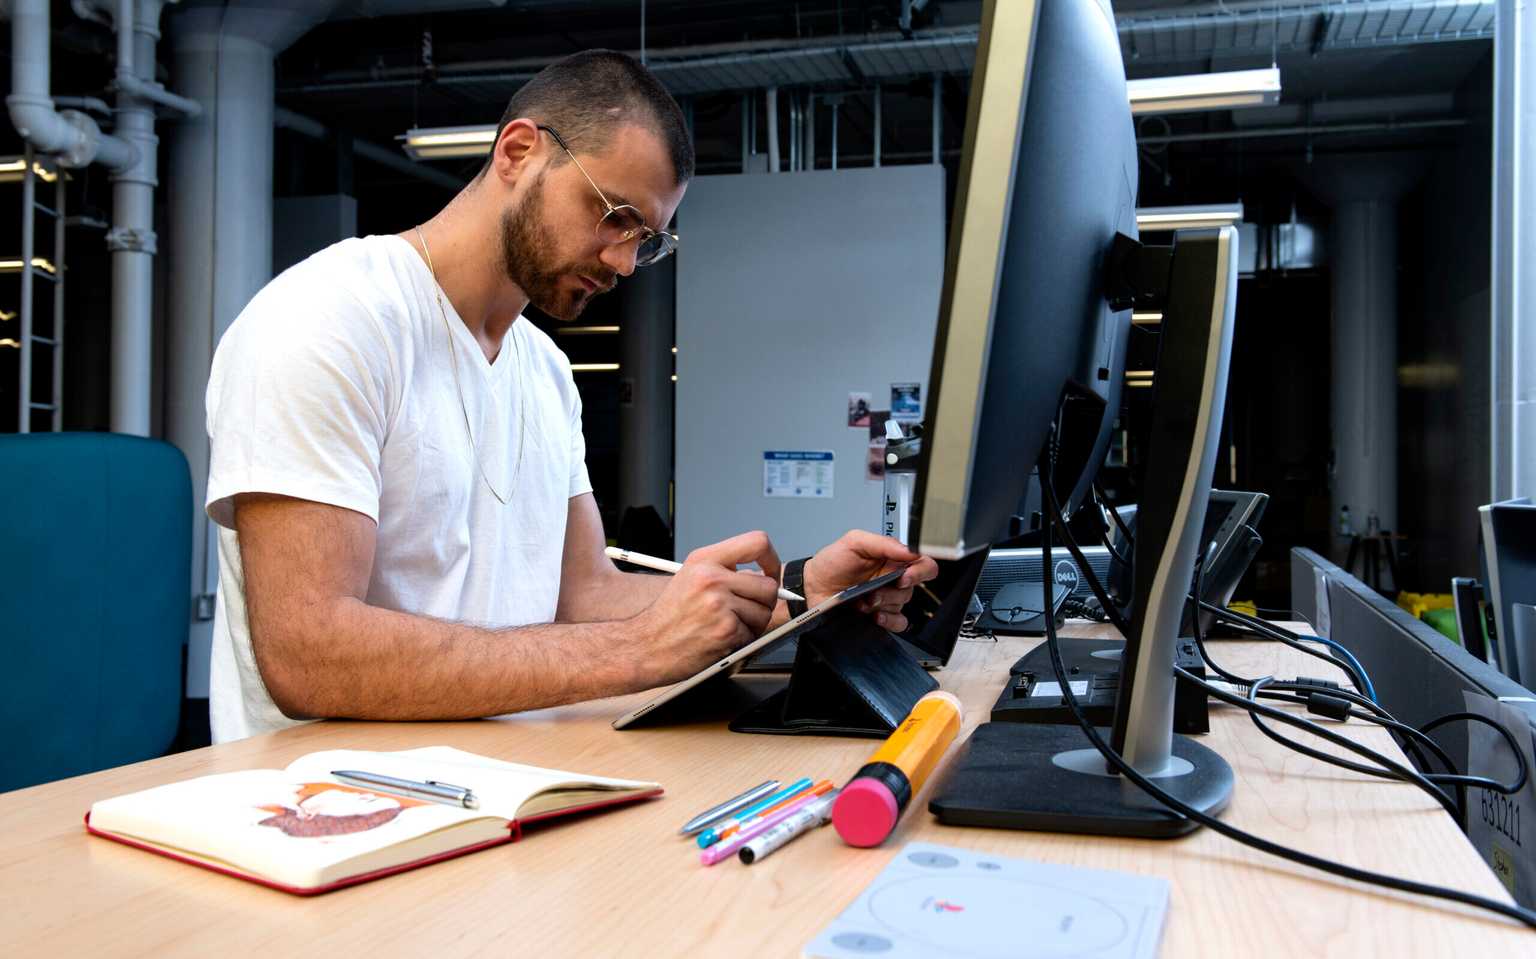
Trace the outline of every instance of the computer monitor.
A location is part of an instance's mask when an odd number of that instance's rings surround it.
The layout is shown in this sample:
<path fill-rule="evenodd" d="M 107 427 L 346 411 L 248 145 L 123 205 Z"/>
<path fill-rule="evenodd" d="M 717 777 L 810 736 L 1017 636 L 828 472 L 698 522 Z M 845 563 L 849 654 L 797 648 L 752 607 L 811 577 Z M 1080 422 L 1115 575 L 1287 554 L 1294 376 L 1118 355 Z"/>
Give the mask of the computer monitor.
<path fill-rule="evenodd" d="M 990 1 L 984 4 L 930 380 L 930 410 L 911 526 L 913 544 L 940 559 L 962 557 L 1003 537 L 1027 479 L 1054 429 L 1059 440 L 1053 475 L 1058 502 L 1085 488 L 1103 456 L 1091 454 L 1121 379 L 1129 305 L 1156 306 L 1164 311 L 1147 462 L 1136 537 L 1135 594 L 1111 745 L 1136 769 L 1196 808 L 1217 812 L 1231 796 L 1231 768 L 1208 748 L 1172 735 L 1174 653 L 1212 478 L 1224 400 L 1236 286 L 1236 231 L 1230 228 L 1180 233 L 1172 249 L 1145 248 L 1134 240 L 1137 154 L 1113 12 L 1102 0 Z M 1106 771 L 1105 761 L 1077 727 L 985 724 L 967 741 L 930 808 L 944 821 L 959 824 L 1172 836 L 1195 828 Z M 1090 448 L 1075 467 L 1060 455 L 1070 446 Z M 1099 413 L 1069 421 L 1061 411 L 1096 407 Z"/>
<path fill-rule="evenodd" d="M 1493 643 L 1496 665 L 1506 675 L 1529 688 L 1536 680 L 1536 654 L 1520 648 L 1513 607 L 1517 604 L 1536 604 L 1536 506 L 1528 497 L 1485 505 L 1479 508 L 1482 575 L 1493 616 Z"/>

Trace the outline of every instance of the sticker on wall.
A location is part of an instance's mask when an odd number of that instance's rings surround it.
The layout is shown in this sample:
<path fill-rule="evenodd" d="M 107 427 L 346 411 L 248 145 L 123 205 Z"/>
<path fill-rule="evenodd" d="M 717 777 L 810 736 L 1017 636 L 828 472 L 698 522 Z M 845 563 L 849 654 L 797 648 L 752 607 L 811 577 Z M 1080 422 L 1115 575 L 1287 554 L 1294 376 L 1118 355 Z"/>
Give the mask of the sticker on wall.
<path fill-rule="evenodd" d="M 829 450 L 813 451 L 783 450 L 763 452 L 763 496 L 768 497 L 807 498 L 832 498 L 834 491 L 834 452 Z"/>
<path fill-rule="evenodd" d="M 890 410 L 872 410 L 870 416 L 868 441 L 871 446 L 878 445 L 882 447 L 887 444 L 886 423 L 891 417 Z"/>
<path fill-rule="evenodd" d="M 920 383 L 891 383 L 891 418 L 904 422 L 918 421 L 922 418 L 921 387 Z"/>
<path fill-rule="evenodd" d="M 877 444 L 871 441 L 867 448 L 865 477 L 867 481 L 883 481 L 885 476 L 886 462 L 886 448 L 883 438 L 881 443 Z"/>
<path fill-rule="evenodd" d="M 847 417 L 847 425 L 851 428 L 869 427 L 870 423 L 872 395 L 868 393 L 849 392 L 848 396 Z"/>

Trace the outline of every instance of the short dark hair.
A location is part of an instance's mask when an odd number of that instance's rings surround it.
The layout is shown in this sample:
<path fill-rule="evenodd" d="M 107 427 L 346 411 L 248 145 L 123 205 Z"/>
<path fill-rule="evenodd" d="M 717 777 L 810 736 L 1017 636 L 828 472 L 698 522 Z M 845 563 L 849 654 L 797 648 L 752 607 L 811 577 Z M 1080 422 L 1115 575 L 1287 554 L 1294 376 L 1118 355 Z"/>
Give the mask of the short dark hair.
<path fill-rule="evenodd" d="M 691 180 L 695 166 L 694 150 L 681 109 L 653 73 L 633 57 L 615 50 L 593 49 L 570 55 L 545 67 L 514 94 L 498 124 L 497 140 L 508 123 L 524 117 L 554 128 L 574 151 L 597 154 L 606 148 L 620 125 L 630 122 L 647 128 L 667 146 L 677 185 Z M 563 150 L 556 162 L 564 162 Z"/>

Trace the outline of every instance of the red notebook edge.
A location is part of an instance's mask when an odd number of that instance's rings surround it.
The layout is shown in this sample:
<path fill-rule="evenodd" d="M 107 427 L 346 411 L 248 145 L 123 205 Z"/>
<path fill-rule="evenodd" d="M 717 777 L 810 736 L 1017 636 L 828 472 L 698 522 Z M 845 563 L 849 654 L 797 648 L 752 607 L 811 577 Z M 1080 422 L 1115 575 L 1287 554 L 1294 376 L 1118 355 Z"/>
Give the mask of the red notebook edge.
<path fill-rule="evenodd" d="M 322 886 L 302 887 L 287 885 L 244 872 L 181 855 L 157 846 L 100 830 L 91 825 L 89 809 L 84 816 L 84 825 L 88 834 L 214 872 L 301 897 L 310 897 L 371 881 L 494 847 L 516 842 L 522 838 L 524 824 L 544 821 L 602 808 L 623 805 L 661 796 L 665 790 L 659 787 L 642 793 L 568 808 L 521 820 L 509 820 L 507 836 L 447 851 L 404 863 L 348 877 Z"/>

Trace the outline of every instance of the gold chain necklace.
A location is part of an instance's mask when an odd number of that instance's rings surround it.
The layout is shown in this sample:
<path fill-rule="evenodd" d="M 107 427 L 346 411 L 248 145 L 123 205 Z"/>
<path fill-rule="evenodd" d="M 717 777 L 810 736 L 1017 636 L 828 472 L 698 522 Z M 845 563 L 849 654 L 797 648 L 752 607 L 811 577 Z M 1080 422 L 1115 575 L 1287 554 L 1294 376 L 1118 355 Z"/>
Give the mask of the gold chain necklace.
<path fill-rule="evenodd" d="M 444 305 L 442 288 L 437 279 L 430 251 L 419 224 L 415 229 L 434 283 L 437 301 L 447 334 L 453 377 L 473 458 L 481 477 L 487 488 L 500 504 L 507 505 L 520 474 L 525 444 L 525 412 L 521 376 L 520 348 L 517 343 L 517 334 L 514 329 L 510 338 L 513 344 L 516 361 L 513 374 L 518 376 L 518 448 L 513 477 L 506 495 L 499 493 L 491 482 L 486 472 L 475 441 L 459 377 L 453 330 Z"/>

